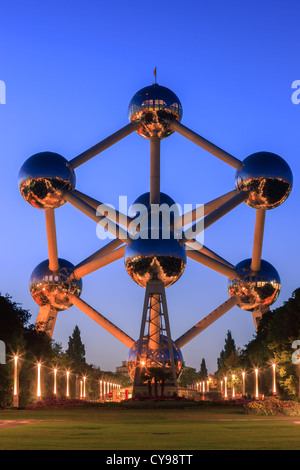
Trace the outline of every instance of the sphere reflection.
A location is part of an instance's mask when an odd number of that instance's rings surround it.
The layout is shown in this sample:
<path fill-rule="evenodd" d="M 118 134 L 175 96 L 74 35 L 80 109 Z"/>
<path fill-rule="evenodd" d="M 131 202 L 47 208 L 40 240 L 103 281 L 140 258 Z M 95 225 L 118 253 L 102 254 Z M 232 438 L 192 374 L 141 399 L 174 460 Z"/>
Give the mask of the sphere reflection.
<path fill-rule="evenodd" d="M 236 173 L 236 188 L 240 191 L 245 190 L 250 191 L 249 196 L 245 203 L 251 207 L 258 209 L 271 209 L 275 208 L 284 202 L 291 192 L 293 182 L 293 178 L 291 170 L 288 164 L 278 155 L 268 152 L 259 152 L 251 155 L 246 158 Z"/>
<path fill-rule="evenodd" d="M 148 281 L 155 280 L 163 281 L 165 287 L 172 285 L 180 278 L 184 271 L 186 264 L 186 252 L 182 243 L 175 239 L 145 239 L 140 238 L 131 241 L 126 247 L 124 258 L 125 267 L 130 277 L 140 286 L 146 287 Z"/>
<path fill-rule="evenodd" d="M 161 345 L 159 350 L 153 351 L 149 348 L 148 339 L 146 336 L 143 340 L 142 349 L 139 364 L 137 362 L 139 340 L 135 342 L 134 346 L 129 350 L 127 358 L 127 366 L 128 372 L 132 380 L 134 380 L 136 366 L 141 365 L 141 377 L 144 374 L 149 376 L 154 375 L 153 369 L 163 369 L 166 371 L 171 371 L 171 362 L 167 339 L 165 336 L 161 335 L 160 340 Z M 183 357 L 180 349 L 179 349 L 172 340 L 176 374 L 178 379 L 181 372 L 183 363 Z"/>
<path fill-rule="evenodd" d="M 34 300 L 39 306 L 50 305 L 59 310 L 65 310 L 72 306 L 72 304 L 69 299 L 69 295 L 73 294 L 79 297 L 82 290 L 82 280 L 73 279 L 74 265 L 63 259 L 58 259 L 60 268 L 56 271 L 51 271 L 49 268 L 49 260 L 45 260 L 36 267 L 32 273 L 30 279 L 30 292 Z"/>
<path fill-rule="evenodd" d="M 30 157 L 22 166 L 19 173 L 19 188 L 22 195 L 25 200 L 34 207 L 44 209 L 50 208 L 54 209 L 59 207 L 65 203 L 63 196 L 66 191 L 74 189 L 75 185 L 75 174 L 73 170 L 66 159 L 57 153 L 49 152 L 41 152 Z"/>
<path fill-rule="evenodd" d="M 237 305 L 242 309 L 250 311 L 261 306 L 266 307 L 272 305 L 277 299 L 279 295 L 281 287 L 281 283 L 279 275 L 276 269 L 271 264 L 264 260 L 261 260 L 261 269 L 257 272 L 251 271 L 251 259 L 247 259 L 235 265 L 235 269 L 240 277 L 228 282 L 228 290 L 230 297 L 235 296 L 238 300 Z"/>
<path fill-rule="evenodd" d="M 137 92 L 133 97 L 129 105 L 128 112 L 130 122 L 135 121 L 139 121 L 140 123 L 137 133 L 142 136 L 148 139 L 155 137 L 162 139 L 167 137 L 173 133 L 167 120 L 175 120 L 180 121 L 182 117 L 182 106 L 177 96 L 169 89 L 154 83 L 153 85 L 145 87 Z"/>

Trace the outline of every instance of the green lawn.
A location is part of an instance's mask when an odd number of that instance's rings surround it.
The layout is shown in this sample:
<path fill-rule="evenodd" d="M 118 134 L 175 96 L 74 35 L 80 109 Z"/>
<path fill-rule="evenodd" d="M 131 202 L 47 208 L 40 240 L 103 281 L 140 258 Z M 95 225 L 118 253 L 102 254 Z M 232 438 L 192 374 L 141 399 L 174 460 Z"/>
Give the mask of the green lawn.
<path fill-rule="evenodd" d="M 195 450 L 232 449 L 236 450 L 253 449 L 300 449 L 300 418 L 256 417 L 243 414 L 242 409 L 238 407 L 195 408 L 170 410 L 135 410 L 104 407 L 66 410 L 36 410 L 0 411 L 0 445 L 0 450 L 83 450 L 149 450 L 153 451 L 164 450 Z M 8 421 L 12 423 L 17 420 L 36 420 L 35 422 L 3 428 L 1 422 Z"/>

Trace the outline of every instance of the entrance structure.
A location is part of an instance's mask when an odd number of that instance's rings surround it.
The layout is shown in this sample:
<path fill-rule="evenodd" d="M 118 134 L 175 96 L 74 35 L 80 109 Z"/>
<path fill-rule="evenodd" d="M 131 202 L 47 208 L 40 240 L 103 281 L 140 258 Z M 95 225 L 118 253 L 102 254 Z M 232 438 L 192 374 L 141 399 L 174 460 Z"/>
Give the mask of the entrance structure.
<path fill-rule="evenodd" d="M 253 154 L 241 161 L 181 124 L 182 106 L 178 98 L 171 90 L 156 83 L 142 89 L 135 94 L 129 105 L 129 124 L 69 161 L 57 153 L 44 152 L 33 155 L 23 165 L 19 174 L 19 189 L 25 200 L 34 207 L 44 210 L 48 244 L 48 258 L 33 270 L 30 280 L 30 293 L 40 308 L 35 328 L 44 330 L 52 337 L 58 312 L 74 305 L 126 345 L 129 349 L 127 364 L 128 370 L 134 382 L 134 395 L 147 394 L 147 387 L 157 380 L 164 384 L 166 395 L 177 394 L 177 381 L 183 362 L 181 348 L 234 306 L 252 312 L 256 329 L 262 315 L 277 300 L 281 286 L 280 278 L 275 268 L 269 263 L 261 258 L 266 211 L 275 208 L 284 202 L 291 192 L 293 179 L 290 167 L 279 155 L 264 151 Z M 178 133 L 235 169 L 235 189 L 203 205 L 201 213 L 196 209 L 184 214 L 173 212 L 169 221 L 167 237 L 165 230 L 165 215 L 170 216 L 170 211 L 160 210 L 162 206 L 172 208 L 176 202 L 160 190 L 160 159 L 161 141 L 174 133 Z M 139 209 L 131 215 L 123 214 L 75 189 L 76 181 L 75 170 L 86 162 L 133 132 L 150 141 L 150 169 L 149 190 L 135 201 Z M 136 341 L 82 299 L 82 278 L 123 257 L 125 267 L 132 280 L 145 289 L 145 298 L 141 322 L 140 336 Z M 229 297 L 219 306 L 176 340 L 172 339 L 165 289 L 177 281 L 184 272 L 187 257 L 227 277 Z M 58 256 L 55 222 L 55 210 L 67 202 L 113 234 L 115 238 L 76 266 Z M 197 240 L 197 235 L 243 202 L 254 209 L 256 213 L 252 256 L 234 266 Z M 191 225 L 191 230 L 184 228 Z"/>

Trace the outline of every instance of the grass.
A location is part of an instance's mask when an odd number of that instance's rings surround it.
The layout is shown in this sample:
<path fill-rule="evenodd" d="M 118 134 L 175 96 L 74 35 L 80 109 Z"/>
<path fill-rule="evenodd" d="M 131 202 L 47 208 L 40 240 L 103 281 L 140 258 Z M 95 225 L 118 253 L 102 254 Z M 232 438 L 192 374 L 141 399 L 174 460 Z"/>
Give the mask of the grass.
<path fill-rule="evenodd" d="M 300 450 L 300 419 L 298 425 L 297 418 L 259 417 L 244 415 L 241 407 L 218 407 L 196 407 L 184 409 L 169 409 L 137 410 L 114 407 L 89 408 L 0 411 L 0 422 L 6 420 L 12 423 L 18 420 L 35 420 L 35 422 L 9 427 L 0 428 L 0 450 L 147 450 L 151 451 L 168 450 L 274 450 Z"/>

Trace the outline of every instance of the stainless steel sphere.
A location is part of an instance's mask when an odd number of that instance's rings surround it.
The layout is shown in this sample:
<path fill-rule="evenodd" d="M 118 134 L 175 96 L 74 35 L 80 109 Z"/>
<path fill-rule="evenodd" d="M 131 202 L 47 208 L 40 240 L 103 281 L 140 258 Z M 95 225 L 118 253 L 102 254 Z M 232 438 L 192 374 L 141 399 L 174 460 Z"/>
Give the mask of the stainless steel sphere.
<path fill-rule="evenodd" d="M 244 310 L 252 311 L 259 307 L 267 307 L 273 304 L 277 299 L 279 295 L 281 287 L 281 281 L 278 272 L 271 264 L 264 260 L 261 260 L 261 269 L 257 272 L 251 271 L 251 259 L 247 259 L 235 265 L 235 269 L 240 277 L 233 280 L 229 280 L 228 285 L 228 289 L 229 295 L 237 297 L 238 301 L 237 305 Z"/>
<path fill-rule="evenodd" d="M 157 218 L 158 223 L 153 223 L 151 216 L 150 197 L 149 192 L 138 197 L 130 208 L 129 213 L 130 217 L 139 217 L 140 225 L 140 232 L 129 232 L 133 239 L 126 247 L 124 258 L 125 267 L 130 277 L 140 286 L 146 287 L 148 281 L 153 280 L 161 280 L 167 288 L 178 280 L 184 271 L 186 263 L 186 253 L 184 245 L 174 237 L 174 232 L 169 228 L 175 216 L 172 214 L 168 217 L 168 208 L 175 204 L 174 200 L 164 193 L 160 193 L 160 205 L 165 204 L 167 209 L 158 220 Z M 162 219 L 165 217 L 169 220 L 165 223 Z"/>
<path fill-rule="evenodd" d="M 147 227 L 151 228 L 152 230 L 162 228 L 162 227 L 167 228 L 167 226 L 172 226 L 176 212 L 169 210 L 172 209 L 176 210 L 175 201 L 171 197 L 164 193 L 160 192 L 160 204 L 161 212 L 160 217 L 157 224 L 154 226 L 155 219 L 151 217 L 150 196 L 150 192 L 146 192 L 137 198 L 134 202 L 129 208 L 129 216 L 133 218 L 138 218 L 140 225 L 139 229 L 142 230 Z"/>
<path fill-rule="evenodd" d="M 167 137 L 173 133 L 167 120 L 176 120 L 180 122 L 182 115 L 182 106 L 177 96 L 169 89 L 163 86 L 157 84 L 153 84 L 140 90 L 135 94 L 130 102 L 128 110 L 129 121 L 139 121 L 140 123 L 137 133 L 142 136 L 148 139 L 155 137 L 162 139 Z"/>
<path fill-rule="evenodd" d="M 259 152 L 251 155 L 246 158 L 236 173 L 236 188 L 240 191 L 250 191 L 249 196 L 245 202 L 249 206 L 256 209 L 271 209 L 275 208 L 284 202 L 291 192 L 293 181 L 293 176 L 289 165 L 279 156 L 273 153 L 267 152 Z"/>
<path fill-rule="evenodd" d="M 72 304 L 69 299 L 69 295 L 73 294 L 79 297 L 82 290 L 82 279 L 79 280 L 72 278 L 74 267 L 70 262 L 59 258 L 59 264 L 60 268 L 56 271 L 51 271 L 49 268 L 49 260 L 45 260 L 36 267 L 32 273 L 30 279 L 30 292 L 34 300 L 39 306 L 50 305 L 58 310 L 65 310 L 72 306 Z"/>
<path fill-rule="evenodd" d="M 161 347 L 158 351 L 152 351 L 149 347 L 149 341 L 147 337 L 144 338 L 142 348 L 139 364 L 140 364 L 144 373 L 151 376 L 151 368 L 162 368 L 171 370 L 171 362 L 167 339 L 166 337 L 161 335 L 160 339 Z M 127 358 L 127 370 L 132 380 L 134 380 L 135 372 L 138 363 L 137 363 L 139 339 L 129 351 Z M 182 369 L 183 361 L 183 357 L 180 349 L 179 349 L 172 340 L 175 367 L 177 378 L 179 377 Z"/>
<path fill-rule="evenodd" d="M 50 208 L 54 209 L 62 206 L 65 202 L 63 198 L 65 192 L 69 190 L 74 189 L 76 180 L 74 171 L 70 166 L 67 160 L 59 154 L 51 152 L 41 152 L 30 157 L 22 166 L 19 173 L 19 188 L 22 195 L 25 200 L 34 207 L 42 209 Z"/>
<path fill-rule="evenodd" d="M 168 287 L 176 282 L 180 278 L 184 271 L 186 264 L 186 253 L 184 245 L 180 241 L 173 238 L 167 239 L 154 239 L 148 238 L 146 239 L 139 238 L 131 241 L 126 247 L 124 257 L 124 262 L 127 272 L 134 282 L 143 287 L 146 287 L 148 281 L 155 280 L 163 281 L 165 287 Z"/>

